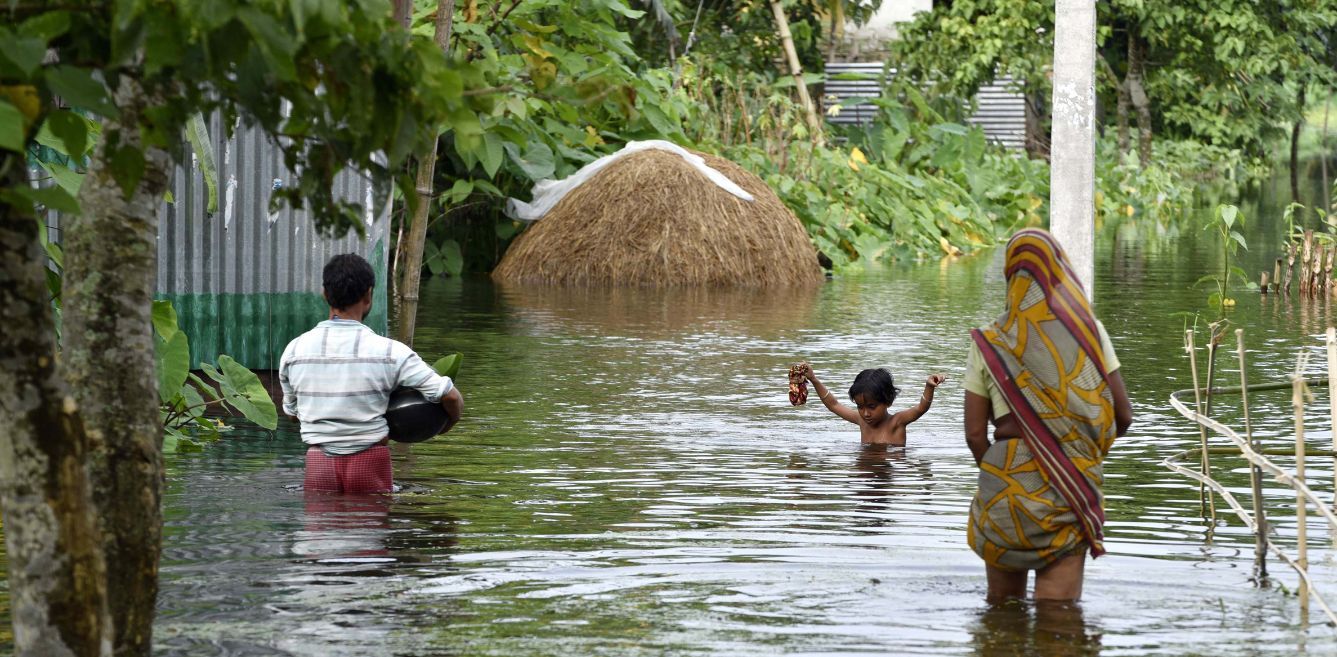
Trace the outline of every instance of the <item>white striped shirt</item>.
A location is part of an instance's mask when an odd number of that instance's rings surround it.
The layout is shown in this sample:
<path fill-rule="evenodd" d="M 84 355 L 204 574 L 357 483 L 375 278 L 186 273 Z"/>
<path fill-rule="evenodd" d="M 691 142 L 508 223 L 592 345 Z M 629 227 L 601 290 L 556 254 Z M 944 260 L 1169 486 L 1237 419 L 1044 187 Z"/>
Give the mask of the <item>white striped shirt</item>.
<path fill-rule="evenodd" d="M 451 378 L 438 375 L 412 349 L 400 342 L 378 335 L 358 321 L 331 318 L 289 342 L 280 360 L 279 375 L 284 395 L 283 410 L 300 420 L 302 441 L 311 446 L 338 442 L 342 448 L 364 441 L 369 445 L 387 437 L 388 427 L 385 416 L 391 392 L 400 386 L 416 389 L 429 401 L 437 402 L 454 388 Z"/>

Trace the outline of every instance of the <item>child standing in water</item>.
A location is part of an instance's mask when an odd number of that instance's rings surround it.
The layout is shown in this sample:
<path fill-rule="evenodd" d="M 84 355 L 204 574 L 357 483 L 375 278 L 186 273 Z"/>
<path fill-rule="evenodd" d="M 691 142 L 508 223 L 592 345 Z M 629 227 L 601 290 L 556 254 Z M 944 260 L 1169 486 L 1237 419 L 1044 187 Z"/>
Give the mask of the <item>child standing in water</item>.
<path fill-rule="evenodd" d="M 934 374 L 927 377 L 923 393 L 915 406 L 895 413 L 889 412 L 889 407 L 894 401 L 900 390 L 895 387 L 891 372 L 881 368 L 865 369 L 857 375 L 848 392 L 849 398 L 855 405 L 854 410 L 841 404 L 818 378 L 809 364 L 803 363 L 800 367 L 804 377 L 813 384 L 815 390 L 827 409 L 844 419 L 859 426 L 863 444 L 882 444 L 892 446 L 906 446 L 906 426 L 923 416 L 931 407 L 935 390 L 946 378 L 940 374 Z"/>

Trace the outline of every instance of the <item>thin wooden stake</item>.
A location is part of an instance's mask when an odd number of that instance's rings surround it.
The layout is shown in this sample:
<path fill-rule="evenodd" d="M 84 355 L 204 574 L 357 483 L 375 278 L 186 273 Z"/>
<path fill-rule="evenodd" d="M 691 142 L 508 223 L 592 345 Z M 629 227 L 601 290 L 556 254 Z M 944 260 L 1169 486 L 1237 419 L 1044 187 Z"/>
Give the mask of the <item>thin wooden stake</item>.
<path fill-rule="evenodd" d="M 1250 471 L 1250 481 L 1253 500 L 1253 511 L 1255 522 L 1255 574 L 1260 583 L 1267 578 L 1266 554 L 1267 548 L 1267 540 L 1266 535 L 1267 527 L 1261 483 L 1262 471 L 1257 465 L 1251 464 Z M 1248 391 L 1243 330 L 1236 328 L 1237 349 L 1240 371 L 1242 405 L 1246 439 L 1255 450 L 1260 449 L 1261 445 L 1253 439 L 1247 392 Z"/>
<path fill-rule="evenodd" d="M 1306 388 L 1303 375 L 1307 361 L 1307 352 L 1301 352 L 1297 362 L 1296 371 L 1292 379 L 1292 402 L 1294 413 L 1296 455 L 1295 480 L 1304 483 L 1305 459 L 1304 420 L 1304 400 Z M 1307 572 L 1307 524 L 1306 519 L 1307 503 L 1305 497 L 1297 489 L 1296 502 L 1297 546 L 1297 564 L 1299 569 Z M 1307 618 L 1309 601 L 1309 589 L 1308 582 L 1302 579 L 1299 585 L 1298 596 L 1300 600 L 1301 614 Z"/>
<path fill-rule="evenodd" d="M 1298 275 L 1300 279 L 1300 294 L 1307 295 L 1310 291 L 1310 278 L 1311 260 L 1313 256 L 1313 230 L 1309 229 L 1304 232 Z"/>
<path fill-rule="evenodd" d="M 1292 288 L 1293 271 L 1296 254 L 1296 248 L 1293 242 L 1286 245 L 1286 261 L 1283 290 L 1288 297 Z"/>
<path fill-rule="evenodd" d="M 1268 294 L 1269 281 L 1269 277 L 1268 272 L 1264 271 L 1260 275 L 1260 292 L 1264 295 Z"/>
<path fill-rule="evenodd" d="M 1221 322 L 1208 325 L 1209 333 L 1209 342 L 1206 346 L 1208 360 L 1204 385 L 1202 412 L 1203 416 L 1210 416 L 1212 405 L 1214 376 L 1216 372 L 1215 365 L 1215 357 L 1220 344 L 1221 332 L 1217 331 Z M 1209 450 L 1204 449 L 1202 457 L 1202 473 L 1207 477 L 1213 477 Z M 1206 496 L 1209 515 L 1214 530 L 1217 518 L 1214 498 L 1209 492 Z M 1205 426 L 1202 432 L 1203 447 L 1207 447 Z"/>
<path fill-rule="evenodd" d="M 1185 348 L 1190 360 L 1190 366 L 1194 389 L 1195 403 L 1195 412 L 1204 415 L 1196 358 L 1196 353 L 1193 329 L 1187 329 L 1185 333 Z M 1201 449 L 1200 464 L 1203 476 L 1208 476 L 1207 471 L 1209 467 L 1207 435 L 1205 426 L 1199 424 Z M 1208 505 L 1213 505 L 1210 515 L 1215 520 L 1214 503 L 1207 492 L 1206 485 L 1200 481 L 1200 513 L 1205 517 L 1209 516 Z"/>
<path fill-rule="evenodd" d="M 1328 373 L 1328 391 L 1330 399 L 1330 417 L 1332 425 L 1334 452 L 1337 452 L 1337 386 L 1337 346 L 1337 328 L 1329 327 L 1326 332 L 1326 342 Z M 1337 510 L 1337 455 L 1334 459 L 1334 510 Z M 1334 533 L 1334 542 L 1337 542 L 1337 533 Z"/>

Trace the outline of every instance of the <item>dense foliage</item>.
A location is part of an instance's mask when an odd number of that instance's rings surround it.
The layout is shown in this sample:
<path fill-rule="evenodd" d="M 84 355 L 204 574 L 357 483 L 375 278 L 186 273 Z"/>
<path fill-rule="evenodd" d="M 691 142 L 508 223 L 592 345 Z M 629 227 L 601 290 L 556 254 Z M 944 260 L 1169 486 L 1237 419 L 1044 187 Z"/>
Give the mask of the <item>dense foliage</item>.
<path fill-rule="evenodd" d="M 1331 88 L 1337 66 L 1337 4 L 1328 0 L 1301 0 L 1277 2 L 1219 2 L 1211 0 L 1117 0 L 1098 4 L 1098 80 L 1108 125 L 1145 106 L 1149 121 L 1140 129 L 1261 155 L 1301 117 L 1306 104 L 1305 90 L 1310 84 Z M 893 62 L 906 76 L 965 99 L 982 84 L 1002 75 L 1014 78 L 1043 125 L 1050 89 L 1048 72 L 1052 68 L 1054 1 L 1030 2 L 1019 0 L 971 0 L 938 4 L 902 30 L 902 39 L 893 45 Z"/>

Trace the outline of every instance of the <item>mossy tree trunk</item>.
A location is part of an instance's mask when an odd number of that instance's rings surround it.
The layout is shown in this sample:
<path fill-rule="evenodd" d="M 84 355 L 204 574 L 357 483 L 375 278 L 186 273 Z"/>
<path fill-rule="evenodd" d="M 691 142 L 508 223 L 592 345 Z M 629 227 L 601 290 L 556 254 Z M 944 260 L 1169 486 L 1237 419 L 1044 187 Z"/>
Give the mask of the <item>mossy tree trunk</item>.
<path fill-rule="evenodd" d="M 28 211 L 0 201 L 0 317 L 6 327 L 0 331 L 0 422 L 5 431 L 0 443 L 0 505 L 3 509 L 8 562 L 8 583 L 16 656 L 68 656 L 91 657 L 110 655 L 112 629 L 107 607 L 103 553 L 85 465 L 88 441 L 77 405 L 58 370 L 56 335 L 45 270 L 46 256 L 39 241 L 38 224 Z M 4 151 L 0 163 L 5 189 L 27 184 L 25 157 Z"/>
<path fill-rule="evenodd" d="M 64 356 L 67 380 L 79 404 L 91 439 L 90 466 L 94 499 L 104 525 L 103 546 L 108 569 L 108 594 L 113 620 L 116 655 L 149 655 L 157 586 L 158 563 L 161 544 L 162 442 L 151 311 L 156 269 L 158 212 L 168 185 L 170 160 L 165 150 L 143 143 L 140 126 L 150 123 L 145 113 L 152 104 L 132 78 L 123 75 L 114 96 L 121 116 L 103 121 L 103 133 L 80 191 L 81 214 L 65 229 Z M 130 150 L 143 155 L 142 173 L 128 196 L 123 190 L 127 169 L 123 164 Z"/>

